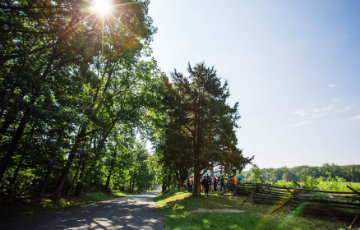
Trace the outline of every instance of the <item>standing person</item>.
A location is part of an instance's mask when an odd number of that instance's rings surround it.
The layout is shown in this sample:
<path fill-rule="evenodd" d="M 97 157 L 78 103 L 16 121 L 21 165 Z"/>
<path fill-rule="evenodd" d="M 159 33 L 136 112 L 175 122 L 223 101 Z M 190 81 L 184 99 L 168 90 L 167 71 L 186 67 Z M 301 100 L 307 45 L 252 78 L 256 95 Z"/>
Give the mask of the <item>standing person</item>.
<path fill-rule="evenodd" d="M 205 192 L 204 182 L 205 176 L 202 176 L 200 180 L 201 188 L 200 192 L 203 193 Z"/>
<path fill-rule="evenodd" d="M 243 179 L 243 178 L 240 174 L 237 178 L 237 187 L 239 187 L 239 190 L 241 185 L 240 183 Z"/>
<path fill-rule="evenodd" d="M 205 193 L 208 197 L 209 195 L 209 191 L 211 187 L 211 183 L 212 181 L 210 176 L 207 176 L 206 179 L 207 183 L 205 184 L 208 186 L 205 186 Z"/>
<path fill-rule="evenodd" d="M 218 190 L 217 189 L 217 182 L 218 182 L 216 177 L 213 178 L 214 180 L 213 184 L 214 182 L 214 191 Z"/>
<path fill-rule="evenodd" d="M 212 193 L 213 192 L 212 181 L 212 177 L 211 176 L 207 176 L 208 183 L 210 192 Z"/>
<path fill-rule="evenodd" d="M 200 182 L 201 187 L 200 190 L 201 193 L 204 193 L 205 191 L 203 183 L 203 181 L 205 177 L 203 177 L 205 176 L 201 177 Z"/>
<path fill-rule="evenodd" d="M 223 175 L 220 180 L 220 184 L 221 188 L 220 186 L 220 190 L 221 192 L 223 188 L 225 192 L 225 181 Z"/>
<path fill-rule="evenodd" d="M 228 192 L 233 191 L 232 180 L 232 179 L 230 176 L 227 180 L 227 182 Z"/>
<path fill-rule="evenodd" d="M 205 176 L 202 181 L 201 183 L 205 189 L 205 193 L 208 197 L 209 193 L 209 187 L 208 176 Z"/>
<path fill-rule="evenodd" d="M 190 176 L 189 181 L 189 192 L 191 192 L 192 194 L 193 190 L 193 181 L 194 183 L 193 178 L 194 177 Z"/>
<path fill-rule="evenodd" d="M 181 181 L 180 174 L 177 178 L 178 192 L 180 189 L 182 184 Z"/>
<path fill-rule="evenodd" d="M 234 174 L 232 178 L 232 182 L 233 192 L 234 196 L 237 196 L 237 180 Z"/>
<path fill-rule="evenodd" d="M 240 182 L 241 181 L 243 180 L 243 178 L 240 174 L 237 178 L 238 185 Z"/>

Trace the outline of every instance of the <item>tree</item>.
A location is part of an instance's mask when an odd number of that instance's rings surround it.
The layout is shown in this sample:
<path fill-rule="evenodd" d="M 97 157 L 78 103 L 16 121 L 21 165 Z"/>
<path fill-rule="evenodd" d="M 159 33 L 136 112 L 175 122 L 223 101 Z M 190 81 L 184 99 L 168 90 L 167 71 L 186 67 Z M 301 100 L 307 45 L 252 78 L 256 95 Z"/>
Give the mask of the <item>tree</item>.
<path fill-rule="evenodd" d="M 285 172 L 282 176 L 282 180 L 287 181 L 291 181 L 291 178 L 289 173 Z"/>
<path fill-rule="evenodd" d="M 240 170 L 251 160 L 242 156 L 242 152 L 236 147 L 237 143 L 237 139 L 235 134 L 236 122 L 239 118 L 237 113 L 238 107 L 237 102 L 232 108 L 227 102 L 228 97 L 230 96 L 227 83 L 222 84 L 213 67 L 206 67 L 204 63 L 200 63 L 193 67 L 189 64 L 188 68 L 189 76 L 187 77 L 175 70 L 172 74 L 172 84 L 165 78 L 165 83 L 167 87 L 165 102 L 169 111 L 170 122 L 166 128 L 166 135 L 162 151 L 164 156 L 164 169 L 175 169 L 175 173 L 179 174 L 183 171 L 193 170 L 194 176 L 194 189 L 193 196 L 200 196 L 200 176 L 214 167 L 222 165 L 233 170 Z"/>
<path fill-rule="evenodd" d="M 259 167 L 255 164 L 251 165 L 253 166 L 250 170 L 250 181 L 253 183 L 262 183 L 263 181 L 262 177 L 262 173 Z"/>

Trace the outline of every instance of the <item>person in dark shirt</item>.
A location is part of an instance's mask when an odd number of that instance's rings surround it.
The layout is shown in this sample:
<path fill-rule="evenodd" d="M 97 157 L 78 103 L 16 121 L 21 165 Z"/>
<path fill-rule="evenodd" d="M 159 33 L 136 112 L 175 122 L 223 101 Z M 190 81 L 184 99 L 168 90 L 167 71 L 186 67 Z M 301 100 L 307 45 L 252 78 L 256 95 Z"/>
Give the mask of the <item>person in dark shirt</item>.
<path fill-rule="evenodd" d="M 208 197 L 209 195 L 209 177 L 207 176 L 205 176 L 202 181 L 203 182 L 201 182 L 205 189 L 205 193 Z"/>
<path fill-rule="evenodd" d="M 223 188 L 225 192 L 225 181 L 223 175 L 220 180 L 220 184 L 221 188 L 220 186 L 220 190 L 221 192 Z"/>
<path fill-rule="evenodd" d="M 216 177 L 213 178 L 214 187 L 214 191 L 217 191 L 217 185 L 218 181 Z"/>

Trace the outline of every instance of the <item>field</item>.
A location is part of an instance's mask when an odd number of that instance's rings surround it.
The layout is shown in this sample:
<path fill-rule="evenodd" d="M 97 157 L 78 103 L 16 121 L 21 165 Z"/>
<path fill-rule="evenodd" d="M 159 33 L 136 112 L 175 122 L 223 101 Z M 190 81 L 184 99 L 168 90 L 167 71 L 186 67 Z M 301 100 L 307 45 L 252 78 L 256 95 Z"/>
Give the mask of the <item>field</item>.
<path fill-rule="evenodd" d="M 304 185 L 309 188 L 313 189 L 329 191 L 334 191 L 353 192 L 346 186 L 349 186 L 354 189 L 360 192 L 360 183 L 353 182 L 337 181 L 331 181 L 318 179 L 308 178 L 307 180 L 303 182 L 299 182 L 300 185 Z M 281 180 L 273 184 L 273 185 L 277 186 L 296 187 L 296 186 L 293 182 L 289 182 Z"/>
<path fill-rule="evenodd" d="M 166 229 L 182 230 L 191 229 L 217 229 L 248 230 L 252 229 L 257 230 L 306 230 L 310 229 L 325 230 L 330 229 L 345 230 L 349 224 L 349 221 L 343 221 L 330 218 L 324 218 L 312 217 L 304 214 L 306 210 L 306 205 L 301 205 L 293 210 L 286 207 L 275 213 L 270 215 L 269 212 L 274 206 L 248 203 L 241 205 L 242 200 L 246 197 L 234 197 L 229 194 L 222 195 L 219 193 L 212 193 L 209 197 L 197 198 L 193 198 L 189 192 L 179 192 L 172 191 L 159 195 L 156 199 L 156 203 L 164 220 Z M 245 211 L 241 213 L 200 213 L 192 212 L 199 208 L 212 209 L 233 209 Z"/>

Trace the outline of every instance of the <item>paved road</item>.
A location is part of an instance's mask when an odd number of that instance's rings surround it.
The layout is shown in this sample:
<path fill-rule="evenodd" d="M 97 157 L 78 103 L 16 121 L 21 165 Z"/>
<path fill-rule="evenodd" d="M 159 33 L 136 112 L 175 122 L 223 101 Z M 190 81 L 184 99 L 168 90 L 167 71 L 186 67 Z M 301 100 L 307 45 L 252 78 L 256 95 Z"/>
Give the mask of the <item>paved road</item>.
<path fill-rule="evenodd" d="M 116 230 L 114 229 L 131 230 L 137 229 L 146 230 L 162 230 L 164 229 L 162 221 L 153 199 L 157 192 L 152 192 L 145 194 L 113 199 L 94 203 L 80 207 L 70 209 L 52 214 L 37 217 L 5 226 L 0 227 L 0 229 L 13 230 L 11 229 L 21 230 L 25 229 L 30 230 L 42 230 L 46 229 L 53 230 L 61 229 L 74 230 L 83 230 L 87 229 L 102 230 Z"/>

